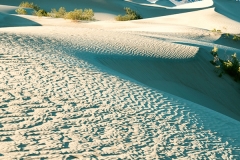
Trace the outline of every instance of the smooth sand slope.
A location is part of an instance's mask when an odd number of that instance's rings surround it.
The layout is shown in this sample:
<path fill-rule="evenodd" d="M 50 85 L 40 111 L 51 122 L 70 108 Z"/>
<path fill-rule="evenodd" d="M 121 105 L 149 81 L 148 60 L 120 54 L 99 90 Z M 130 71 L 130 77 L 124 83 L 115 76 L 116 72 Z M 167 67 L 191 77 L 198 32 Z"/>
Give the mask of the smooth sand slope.
<path fill-rule="evenodd" d="M 76 22 L 60 19 L 34 17 L 29 15 L 23 16 L 13 15 L 14 6 L 19 5 L 18 1 L 10 2 L 0 0 L 1 27 L 0 34 L 0 159 L 120 159 L 236 159 L 240 159 L 240 112 L 239 108 L 240 98 L 239 84 L 226 75 L 220 79 L 214 71 L 214 67 L 208 62 L 212 59 L 210 52 L 213 46 L 217 45 L 219 49 L 219 56 L 225 57 L 235 52 L 239 55 L 240 47 L 239 43 L 225 38 L 220 34 L 209 31 L 214 28 L 231 33 L 240 33 L 240 23 L 235 18 L 230 18 L 224 10 L 232 10 L 227 8 L 221 9 L 226 4 L 232 4 L 232 1 L 223 1 L 213 6 L 194 9 L 169 8 L 157 6 L 145 6 L 143 1 L 137 1 L 127 2 L 118 0 L 112 1 L 102 0 L 85 3 L 76 0 L 71 3 L 62 0 L 56 5 L 69 7 L 82 6 L 86 5 L 99 11 L 94 22 Z M 117 22 L 113 20 L 113 16 L 121 13 L 124 6 L 134 7 L 146 16 L 152 18 L 129 22 Z M 34 1 L 44 8 L 54 6 L 54 2 L 40 1 Z M 153 17 L 151 10 L 156 12 L 160 17 Z M 22 18 L 34 23 L 22 23 Z M 237 7 L 239 2 L 234 2 Z M 32 26 L 38 24 L 43 26 Z"/>

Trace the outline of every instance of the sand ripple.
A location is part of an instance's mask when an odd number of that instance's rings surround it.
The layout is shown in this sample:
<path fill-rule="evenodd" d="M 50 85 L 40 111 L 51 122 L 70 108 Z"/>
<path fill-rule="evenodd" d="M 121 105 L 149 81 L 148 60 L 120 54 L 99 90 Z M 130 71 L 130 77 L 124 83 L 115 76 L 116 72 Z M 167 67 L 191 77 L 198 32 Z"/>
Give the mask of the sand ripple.
<path fill-rule="evenodd" d="M 238 122 L 201 106 L 166 93 L 150 89 L 136 83 L 102 72 L 91 64 L 83 59 L 87 58 L 78 59 L 65 53 L 70 51 L 54 39 L 35 36 L 28 36 L 9 34 L 1 34 L 0 55 L 0 72 L 1 76 L 0 85 L 0 156 L 4 156 L 4 159 L 23 158 L 41 158 L 58 159 L 62 158 L 97 159 L 175 159 L 204 159 L 238 159 L 240 154 L 240 142 L 238 137 L 240 129 Z M 106 48 L 90 48 L 95 46 L 93 41 L 90 46 L 87 37 L 85 42 L 79 41 L 79 52 L 83 48 L 88 48 L 92 51 L 107 53 L 113 52 L 114 44 L 111 44 L 111 36 Z M 130 54 L 138 53 L 154 55 L 165 48 L 154 42 L 150 44 L 153 49 L 152 53 L 144 52 L 144 49 L 127 46 L 121 49 Z M 178 44 L 172 51 L 178 52 Z M 122 36 L 115 43 L 120 43 Z M 195 47 L 188 47 L 194 51 Z M 168 58 L 171 55 L 163 55 Z"/>

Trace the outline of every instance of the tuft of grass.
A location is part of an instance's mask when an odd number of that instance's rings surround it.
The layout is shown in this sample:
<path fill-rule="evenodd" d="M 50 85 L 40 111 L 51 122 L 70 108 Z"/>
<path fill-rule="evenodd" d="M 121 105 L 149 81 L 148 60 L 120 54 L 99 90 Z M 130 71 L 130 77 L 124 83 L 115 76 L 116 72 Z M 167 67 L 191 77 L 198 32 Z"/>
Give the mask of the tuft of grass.
<path fill-rule="evenodd" d="M 236 81 L 240 80 L 240 66 L 239 61 L 237 57 L 236 53 L 234 53 L 229 60 L 224 61 L 223 64 L 223 68 L 226 73 L 233 77 L 235 81 Z"/>
<path fill-rule="evenodd" d="M 57 11 L 55 8 L 52 9 L 50 13 L 48 13 L 48 16 L 55 18 L 64 18 L 66 13 L 67 13 L 66 9 L 64 7 L 60 7 Z"/>
<path fill-rule="evenodd" d="M 125 8 L 124 9 L 126 13 L 125 15 L 118 15 L 115 19 L 118 21 L 124 21 L 133 20 L 142 19 L 142 17 L 135 11 L 127 7 Z"/>
<path fill-rule="evenodd" d="M 211 52 L 211 53 L 214 57 L 218 56 L 217 51 L 218 53 L 218 49 L 215 45 L 214 47 Z"/>
<path fill-rule="evenodd" d="M 34 13 L 32 14 L 35 15 L 39 17 L 46 16 L 48 15 L 47 11 L 46 11 L 42 9 L 41 9 L 37 11 L 32 12 Z"/>
<path fill-rule="evenodd" d="M 229 38 L 230 36 L 230 34 L 228 33 L 226 33 L 224 34 L 225 38 Z"/>
<path fill-rule="evenodd" d="M 240 36 L 236 35 L 233 35 L 233 40 L 235 41 L 239 41 L 240 40 Z"/>
<path fill-rule="evenodd" d="M 235 53 L 232 55 L 230 56 L 232 57 L 226 60 L 223 60 L 219 58 L 217 52 L 218 52 L 218 48 L 216 47 L 214 47 L 211 52 L 211 53 L 214 57 L 214 60 L 210 61 L 215 67 L 215 71 L 220 74 L 217 76 L 222 77 L 223 73 L 227 73 L 229 75 L 234 78 L 235 81 L 239 81 L 240 79 L 240 63 L 237 57 L 237 54 Z"/>
<path fill-rule="evenodd" d="M 14 11 L 18 14 L 25 15 L 27 14 L 27 11 L 23 8 L 19 8 Z"/>
<path fill-rule="evenodd" d="M 92 9 L 83 9 L 85 10 L 80 9 L 76 9 L 73 11 L 67 12 L 64 16 L 65 19 L 78 20 L 92 20 L 94 15 L 94 13 Z"/>
<path fill-rule="evenodd" d="M 31 8 L 35 10 L 36 11 L 40 10 L 40 7 L 37 5 L 33 3 L 25 2 L 24 1 L 20 3 L 19 7 L 26 8 Z"/>
<path fill-rule="evenodd" d="M 39 17 L 46 16 L 52 17 L 55 18 L 62 18 L 74 20 L 93 20 L 94 13 L 92 9 L 83 9 L 85 10 L 80 9 L 76 9 L 73 11 L 67 12 L 65 8 L 64 7 L 60 7 L 58 10 L 54 9 L 51 10 L 51 12 L 48 12 L 42 9 L 40 9 L 40 7 L 33 3 L 25 2 L 24 1 L 19 5 L 21 8 L 19 8 L 15 11 L 19 14 L 27 14 L 26 10 L 22 8 L 31 8 L 34 9 L 33 14 L 34 15 Z"/>

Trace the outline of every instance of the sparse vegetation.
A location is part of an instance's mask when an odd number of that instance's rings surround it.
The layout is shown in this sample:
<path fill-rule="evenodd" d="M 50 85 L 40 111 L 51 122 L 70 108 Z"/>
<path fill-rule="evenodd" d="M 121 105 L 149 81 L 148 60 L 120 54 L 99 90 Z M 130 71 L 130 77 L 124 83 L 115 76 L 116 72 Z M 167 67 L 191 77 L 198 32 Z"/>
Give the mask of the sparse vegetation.
<path fill-rule="evenodd" d="M 239 41 L 240 40 L 240 36 L 236 35 L 233 35 L 233 40 L 235 41 Z"/>
<path fill-rule="evenodd" d="M 215 71 L 220 74 L 217 76 L 222 77 L 223 72 L 224 73 L 228 73 L 227 74 L 234 78 L 235 81 L 239 81 L 240 79 L 240 63 L 237 57 L 237 54 L 235 53 L 232 55 L 230 56 L 232 57 L 226 60 L 223 60 L 219 58 L 218 57 L 218 48 L 216 47 L 215 46 L 211 52 L 212 56 L 213 54 L 214 59 L 211 61 L 210 61 L 215 67 Z"/>
<path fill-rule="evenodd" d="M 240 35 L 227 33 L 223 33 L 224 38 L 231 38 L 232 36 L 232 40 L 236 41 L 240 41 Z M 220 30 L 218 30 L 214 28 L 215 29 L 211 30 L 212 32 L 218 34 L 222 34 L 222 31 Z"/>
<path fill-rule="evenodd" d="M 94 13 L 92 9 L 83 9 L 85 10 L 79 9 L 75 9 L 74 11 L 66 12 L 66 14 L 64 16 L 65 19 L 78 20 L 92 20 L 94 15 Z"/>
<path fill-rule="evenodd" d="M 48 12 L 48 16 L 55 18 L 64 18 L 64 17 L 67 12 L 65 8 L 64 7 L 60 7 L 58 10 L 58 12 L 54 7 L 54 10 L 53 8 L 49 14 Z"/>
<path fill-rule="evenodd" d="M 42 9 L 38 6 L 33 3 L 26 2 L 22 2 L 19 6 L 22 8 L 19 8 L 15 11 L 19 14 L 27 14 L 27 11 L 23 8 L 30 8 L 34 9 L 33 14 L 33 15 L 41 17 L 43 16 L 47 16 L 55 18 L 61 18 L 70 19 L 75 21 L 76 20 L 93 20 L 94 13 L 92 9 L 83 9 L 85 10 L 80 9 L 76 9 L 73 11 L 67 12 L 65 8 L 64 7 L 60 7 L 58 10 L 54 9 L 51 10 L 51 12 L 48 12 Z"/>
<path fill-rule="evenodd" d="M 25 15 L 27 14 L 27 11 L 23 8 L 19 8 L 14 11 L 18 14 Z"/>
<path fill-rule="evenodd" d="M 124 9 L 126 13 L 125 15 L 118 15 L 115 19 L 118 21 L 124 21 L 133 20 L 142 19 L 142 17 L 135 11 L 131 9 L 126 7 L 125 9 L 124 7 Z"/>
<path fill-rule="evenodd" d="M 229 60 L 224 61 L 223 64 L 223 68 L 226 73 L 233 77 L 235 81 L 239 81 L 240 79 L 240 66 L 239 61 L 237 57 L 236 53 L 234 53 Z"/>
<path fill-rule="evenodd" d="M 40 7 L 37 5 L 33 3 L 25 2 L 24 1 L 20 3 L 22 4 L 19 5 L 19 7 L 26 8 L 31 8 L 35 10 L 36 11 L 40 10 Z"/>
<path fill-rule="evenodd" d="M 49 15 L 48 14 L 45 10 L 41 9 L 37 11 L 32 12 L 34 13 L 32 14 L 35 15 L 39 17 L 45 16 Z"/>
<path fill-rule="evenodd" d="M 222 33 L 222 31 L 220 30 L 218 30 L 214 28 L 212 31 L 213 32 L 218 33 Z"/>
<path fill-rule="evenodd" d="M 231 35 L 228 33 L 226 33 L 224 34 L 225 38 L 229 38 Z"/>

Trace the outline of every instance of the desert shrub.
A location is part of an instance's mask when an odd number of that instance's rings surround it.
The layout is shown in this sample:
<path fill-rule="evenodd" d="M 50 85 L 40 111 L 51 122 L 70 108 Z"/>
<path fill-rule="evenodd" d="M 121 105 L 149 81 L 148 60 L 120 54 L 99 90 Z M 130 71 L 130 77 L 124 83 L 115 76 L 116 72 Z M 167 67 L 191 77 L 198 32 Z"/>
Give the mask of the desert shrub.
<path fill-rule="evenodd" d="M 18 14 L 25 15 L 27 14 L 27 11 L 23 8 L 19 8 L 14 11 Z"/>
<path fill-rule="evenodd" d="M 46 11 L 42 9 L 41 9 L 37 11 L 32 12 L 34 13 L 32 14 L 35 15 L 39 17 L 46 16 L 48 15 Z"/>
<path fill-rule="evenodd" d="M 214 47 L 211 52 L 211 53 L 214 57 L 219 55 L 217 53 L 218 51 L 218 49 L 215 45 Z"/>
<path fill-rule="evenodd" d="M 67 13 L 65 8 L 64 7 L 60 7 L 58 10 L 58 12 L 55 8 L 53 9 L 52 9 L 50 13 L 48 13 L 49 16 L 55 18 L 64 18 L 65 14 Z"/>
<path fill-rule="evenodd" d="M 64 7 L 60 7 L 58 10 L 54 9 L 51 10 L 51 12 L 48 12 L 42 9 L 38 6 L 33 3 L 25 2 L 24 1 L 18 6 L 22 7 L 20 8 L 15 11 L 19 14 L 27 14 L 26 10 L 22 8 L 30 8 L 34 9 L 33 14 L 33 15 L 41 17 L 43 16 L 47 16 L 55 18 L 62 18 L 74 20 L 92 20 L 94 15 L 94 13 L 92 9 L 83 9 L 85 10 L 80 9 L 76 9 L 73 11 L 67 12 L 65 8 Z"/>
<path fill-rule="evenodd" d="M 213 32 L 217 33 L 221 33 L 222 31 L 214 28 L 212 31 Z"/>
<path fill-rule="evenodd" d="M 124 9 L 126 13 L 125 15 L 118 15 L 115 19 L 118 21 L 124 21 L 133 20 L 142 19 L 142 17 L 135 11 L 131 9 L 126 7 L 125 9 L 124 7 Z"/>
<path fill-rule="evenodd" d="M 224 34 L 225 38 L 229 38 L 231 35 L 228 33 L 226 33 Z"/>
<path fill-rule="evenodd" d="M 20 7 L 27 8 L 31 8 L 35 10 L 36 11 L 40 10 L 40 7 L 33 3 L 26 2 L 22 1 L 24 2 L 20 2 L 22 3 L 18 6 Z"/>
<path fill-rule="evenodd" d="M 215 45 L 211 52 L 212 56 L 213 54 L 214 59 L 211 61 L 210 61 L 213 65 L 217 65 L 219 61 L 218 55 L 217 51 L 218 53 L 218 49 Z"/>
<path fill-rule="evenodd" d="M 233 77 L 236 81 L 240 80 L 240 68 L 239 61 L 237 57 L 236 53 L 232 55 L 230 59 L 223 62 L 223 68 L 226 73 Z"/>
<path fill-rule="evenodd" d="M 233 35 L 233 40 L 235 41 L 239 41 L 240 40 L 240 36 L 236 35 Z"/>
<path fill-rule="evenodd" d="M 64 17 L 65 19 L 78 20 L 92 20 L 94 15 L 94 13 L 92 9 L 83 9 L 85 10 L 80 9 L 76 9 L 73 11 L 67 12 Z"/>
<path fill-rule="evenodd" d="M 218 49 L 217 47 L 214 47 L 211 52 L 214 58 L 212 61 L 209 61 L 215 66 L 215 70 L 218 74 L 219 72 L 219 77 L 222 77 L 222 73 L 226 73 L 233 77 L 235 81 L 239 81 L 240 79 L 240 63 L 237 57 L 236 53 L 232 55 L 230 59 L 224 60 L 218 58 L 218 53 L 217 55 Z"/>

